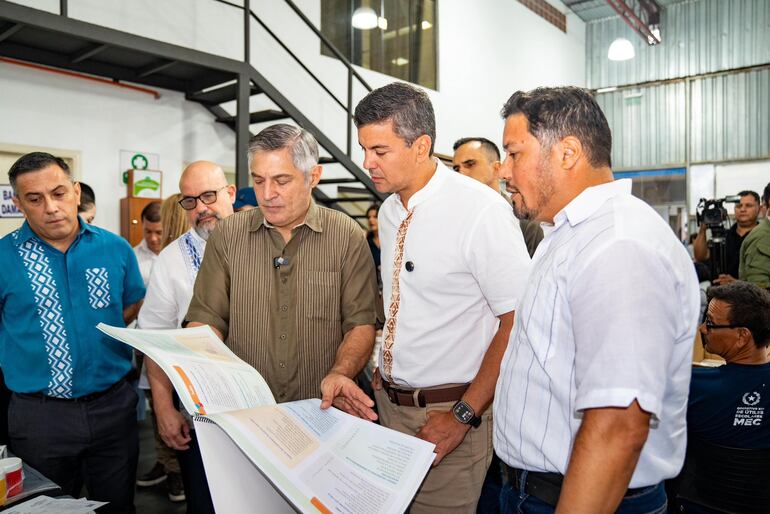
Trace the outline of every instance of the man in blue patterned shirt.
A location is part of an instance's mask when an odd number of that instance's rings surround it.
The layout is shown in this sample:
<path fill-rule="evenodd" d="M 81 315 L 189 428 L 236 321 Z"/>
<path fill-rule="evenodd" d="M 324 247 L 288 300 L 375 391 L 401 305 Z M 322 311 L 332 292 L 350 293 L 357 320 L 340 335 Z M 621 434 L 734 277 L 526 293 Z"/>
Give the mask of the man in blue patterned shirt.
<path fill-rule="evenodd" d="M 16 205 L 27 218 L 22 227 L 0 240 L 0 358 L 8 387 L 13 391 L 9 411 L 9 432 L 12 451 L 61 486 L 66 495 L 79 496 L 84 482 L 92 499 L 110 502 L 103 512 L 133 512 L 134 483 L 138 456 L 138 434 L 135 420 L 136 394 L 124 379 L 131 367 L 131 349 L 100 333 L 95 327 L 99 322 L 121 326 L 135 318 L 145 291 L 134 253 L 126 241 L 109 232 L 85 223 L 76 213 L 81 191 L 63 160 L 46 153 L 36 152 L 22 156 L 8 171 Z"/>

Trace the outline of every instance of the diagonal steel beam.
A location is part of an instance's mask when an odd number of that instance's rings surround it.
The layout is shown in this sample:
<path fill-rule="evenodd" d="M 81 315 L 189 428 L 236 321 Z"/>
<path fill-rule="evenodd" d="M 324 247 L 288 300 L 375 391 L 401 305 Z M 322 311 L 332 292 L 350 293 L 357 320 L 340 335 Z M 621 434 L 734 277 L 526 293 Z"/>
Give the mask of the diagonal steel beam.
<path fill-rule="evenodd" d="M 171 67 L 179 62 L 175 60 L 169 60 L 164 62 L 154 63 L 137 70 L 137 77 L 142 78 L 147 77 Z"/>
<path fill-rule="evenodd" d="M 0 34 L 0 42 L 6 39 L 14 34 L 23 28 L 24 24 L 16 23 L 1 33 Z"/>
<path fill-rule="evenodd" d="M 70 60 L 71 63 L 74 64 L 81 62 L 94 56 L 109 48 L 109 45 L 105 44 L 96 44 L 78 53 L 73 55 Z"/>
<path fill-rule="evenodd" d="M 648 44 L 652 45 L 659 44 L 662 40 L 651 31 L 647 23 L 644 22 L 624 0 L 607 0 L 607 3 L 613 8 L 629 27 L 642 37 Z"/>

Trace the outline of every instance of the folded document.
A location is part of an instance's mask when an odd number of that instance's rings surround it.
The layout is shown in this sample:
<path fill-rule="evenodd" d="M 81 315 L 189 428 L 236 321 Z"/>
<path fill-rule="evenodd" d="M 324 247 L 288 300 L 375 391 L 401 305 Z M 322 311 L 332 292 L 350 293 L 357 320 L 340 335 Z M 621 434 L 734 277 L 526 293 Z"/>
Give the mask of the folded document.
<path fill-rule="evenodd" d="M 320 400 L 313 399 L 277 404 L 262 376 L 225 346 L 209 327 L 172 330 L 133 330 L 99 324 L 100 330 L 144 353 L 159 365 L 169 377 L 186 410 L 193 416 L 214 505 L 218 512 L 247 512 L 256 509 L 262 512 L 353 513 L 400 513 L 406 510 L 432 463 L 434 445 L 347 414 L 334 408 L 320 410 Z"/>

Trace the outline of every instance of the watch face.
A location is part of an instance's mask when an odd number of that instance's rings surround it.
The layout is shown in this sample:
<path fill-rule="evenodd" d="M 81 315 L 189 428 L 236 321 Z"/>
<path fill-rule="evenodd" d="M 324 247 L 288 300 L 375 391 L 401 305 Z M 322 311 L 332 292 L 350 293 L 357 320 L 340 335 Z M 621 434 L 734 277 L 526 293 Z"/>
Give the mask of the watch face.
<path fill-rule="evenodd" d="M 463 402 L 458 402 L 454 408 L 454 412 L 460 422 L 466 424 L 470 422 L 474 415 L 473 411 Z"/>

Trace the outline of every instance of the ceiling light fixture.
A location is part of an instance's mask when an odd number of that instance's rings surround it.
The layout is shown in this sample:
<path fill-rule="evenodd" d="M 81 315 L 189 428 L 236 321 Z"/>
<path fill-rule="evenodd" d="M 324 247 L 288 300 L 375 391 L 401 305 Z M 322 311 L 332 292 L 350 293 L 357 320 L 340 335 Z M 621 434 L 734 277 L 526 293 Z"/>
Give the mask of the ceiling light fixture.
<path fill-rule="evenodd" d="M 372 29 L 378 26 L 378 17 L 375 11 L 369 7 L 358 7 L 353 13 L 351 22 L 353 27 L 362 30 L 367 30 Z"/>
<path fill-rule="evenodd" d="M 631 42 L 625 38 L 616 38 L 611 44 L 608 51 L 608 59 L 614 61 L 623 61 L 635 58 L 635 50 Z"/>

